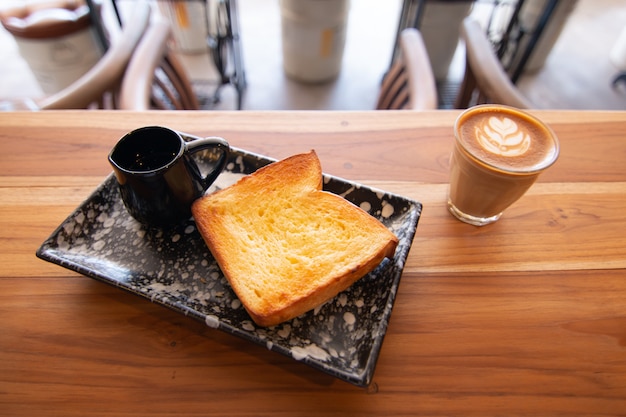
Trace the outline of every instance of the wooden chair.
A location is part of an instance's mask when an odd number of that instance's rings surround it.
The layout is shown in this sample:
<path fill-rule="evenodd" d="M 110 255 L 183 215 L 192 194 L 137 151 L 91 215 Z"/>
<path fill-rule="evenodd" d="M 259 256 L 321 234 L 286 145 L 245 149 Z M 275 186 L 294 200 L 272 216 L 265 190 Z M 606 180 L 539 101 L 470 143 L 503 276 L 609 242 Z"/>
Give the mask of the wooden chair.
<path fill-rule="evenodd" d="M 199 103 L 184 69 L 175 56 L 167 47 L 167 42 L 171 32 L 171 27 L 168 21 L 161 17 L 155 15 L 131 59 L 123 79 L 120 91 L 120 109 L 135 110 L 147 110 L 151 109 L 168 110 L 192 110 L 199 109 Z"/>
<path fill-rule="evenodd" d="M 512 82 L 504 69 L 484 31 L 476 20 L 468 16 L 462 23 L 461 30 L 461 37 L 465 43 L 466 57 L 466 65 L 465 72 L 461 87 L 455 103 L 455 108 L 467 108 L 475 104 L 494 103 L 508 105 L 519 108 L 532 108 L 532 103 L 526 99 Z"/>
<path fill-rule="evenodd" d="M 438 104 L 436 83 L 427 52 L 420 32 L 413 28 L 407 28 L 400 33 L 400 53 L 383 80 L 376 107 L 378 110 L 389 109 L 428 110 L 437 109 Z"/>
<path fill-rule="evenodd" d="M 120 85 L 128 64 L 148 25 L 150 18 L 150 6 L 147 1 L 137 0 L 130 17 L 133 24 L 125 27 L 100 60 L 85 74 L 69 86 L 55 94 L 38 99 L 25 99 L 4 101 L 0 102 L 0 109 L 5 110 L 40 110 L 63 109 L 100 108 L 117 108 L 117 95 Z"/>

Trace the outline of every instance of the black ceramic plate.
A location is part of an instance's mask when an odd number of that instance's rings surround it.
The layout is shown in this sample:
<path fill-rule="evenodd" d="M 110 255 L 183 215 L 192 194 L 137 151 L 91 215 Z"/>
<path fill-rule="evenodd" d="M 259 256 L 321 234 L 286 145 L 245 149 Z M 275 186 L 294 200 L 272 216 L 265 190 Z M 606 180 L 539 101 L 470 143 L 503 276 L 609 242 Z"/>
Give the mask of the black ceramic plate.
<path fill-rule="evenodd" d="M 398 236 L 399 244 L 393 259 L 384 261 L 372 272 L 320 307 L 288 322 L 269 328 L 258 328 L 248 315 L 221 272 L 191 219 L 177 228 L 165 231 L 143 227 L 128 215 L 120 198 L 115 178 L 111 174 L 56 230 L 36 252 L 40 258 L 123 289 L 204 322 L 209 326 L 238 336 L 295 359 L 338 378 L 359 386 L 366 386 L 370 383 L 389 320 L 404 265 L 416 230 L 422 207 L 420 203 L 326 175 L 324 179 L 324 189 L 342 196 L 376 217 Z M 274 160 L 233 148 L 228 165 L 216 182 L 215 187 L 224 187 Z M 210 153 L 196 158 L 202 170 L 213 162 Z"/>

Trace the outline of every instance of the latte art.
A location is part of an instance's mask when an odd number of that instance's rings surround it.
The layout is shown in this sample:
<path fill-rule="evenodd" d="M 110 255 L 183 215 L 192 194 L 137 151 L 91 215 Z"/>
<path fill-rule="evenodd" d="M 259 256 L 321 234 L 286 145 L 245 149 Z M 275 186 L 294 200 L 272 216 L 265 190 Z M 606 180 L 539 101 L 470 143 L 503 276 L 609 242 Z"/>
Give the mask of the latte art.
<path fill-rule="evenodd" d="M 516 122 L 507 117 L 501 117 L 491 116 L 482 123 L 475 126 L 476 137 L 480 145 L 486 150 L 497 155 L 510 157 L 523 155 L 529 149 L 531 141 L 531 137 L 526 132 L 522 131 Z"/>

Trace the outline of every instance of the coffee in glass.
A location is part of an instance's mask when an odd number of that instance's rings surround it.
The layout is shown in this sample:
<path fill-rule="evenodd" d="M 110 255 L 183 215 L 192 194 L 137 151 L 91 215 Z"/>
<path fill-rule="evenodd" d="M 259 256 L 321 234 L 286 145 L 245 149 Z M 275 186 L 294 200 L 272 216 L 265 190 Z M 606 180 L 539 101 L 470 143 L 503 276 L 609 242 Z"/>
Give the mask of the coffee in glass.
<path fill-rule="evenodd" d="M 559 154 L 559 142 L 551 128 L 537 118 L 521 110 L 501 105 L 479 105 L 466 110 L 457 119 L 454 126 L 455 142 L 451 158 L 450 185 L 448 200 L 449 211 L 460 220 L 473 225 L 482 226 L 498 220 L 504 210 L 521 197 L 535 181 L 539 174 L 555 162 Z"/>

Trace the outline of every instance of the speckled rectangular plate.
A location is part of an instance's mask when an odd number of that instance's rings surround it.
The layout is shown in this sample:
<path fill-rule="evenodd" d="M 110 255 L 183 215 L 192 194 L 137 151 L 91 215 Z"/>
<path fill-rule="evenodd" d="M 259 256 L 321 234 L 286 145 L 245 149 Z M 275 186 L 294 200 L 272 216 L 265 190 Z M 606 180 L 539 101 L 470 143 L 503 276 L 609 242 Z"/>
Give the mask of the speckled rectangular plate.
<path fill-rule="evenodd" d="M 416 230 L 422 207 L 420 203 L 324 174 L 324 189 L 342 196 L 377 218 L 400 239 L 393 259 L 384 261 L 375 270 L 323 305 L 295 319 L 270 328 L 257 327 L 248 315 L 226 280 L 197 230 L 193 219 L 171 230 L 146 228 L 134 220 L 126 211 L 121 200 L 115 179 L 111 174 L 54 232 L 37 251 L 37 257 L 128 291 L 203 322 L 210 327 L 235 335 L 302 362 L 340 379 L 359 386 L 366 386 L 370 384 L 385 334 L 405 262 Z M 223 188 L 274 160 L 233 148 L 228 165 L 213 187 Z M 215 159 L 209 152 L 196 157 L 202 171 L 208 169 Z"/>

